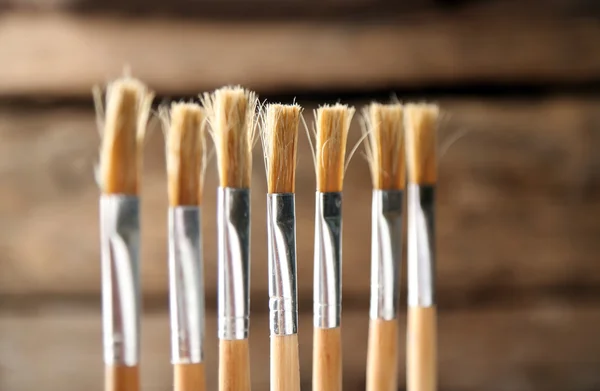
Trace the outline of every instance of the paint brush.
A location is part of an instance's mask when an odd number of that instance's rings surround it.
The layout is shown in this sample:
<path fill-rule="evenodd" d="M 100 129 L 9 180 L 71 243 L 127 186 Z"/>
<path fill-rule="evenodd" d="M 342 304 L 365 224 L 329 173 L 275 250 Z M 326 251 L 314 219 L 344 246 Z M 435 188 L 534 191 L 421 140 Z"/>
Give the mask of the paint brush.
<path fill-rule="evenodd" d="M 168 217 L 169 223 L 169 271 L 171 338 L 172 359 L 174 374 L 174 391 L 205 391 L 205 382 L 204 354 L 203 349 L 205 330 L 205 307 L 201 231 L 201 209 L 203 194 L 204 173 L 206 164 L 205 117 L 204 111 L 198 104 L 188 103 L 172 103 L 170 111 L 163 106 L 160 113 L 165 133 L 169 207 Z"/>
<path fill-rule="evenodd" d="M 99 168 L 97 178 L 102 193 L 100 202 L 103 338 L 105 370 L 105 391 L 139 391 L 140 310 L 141 302 L 139 267 L 139 193 L 144 136 L 153 95 L 141 82 L 131 78 L 122 78 L 109 84 L 106 91 L 105 116 L 103 120 L 101 98 L 96 94 L 99 121 L 102 131 Z"/>
<path fill-rule="evenodd" d="M 373 186 L 372 205 L 371 277 L 370 321 L 367 360 L 367 391 L 397 391 L 398 341 L 398 314 L 402 247 L 403 197 L 405 185 L 405 166 L 403 114 L 403 106 L 399 103 L 385 105 L 374 103 L 364 109 L 367 136 L 365 149 L 371 172 Z"/>
<path fill-rule="evenodd" d="M 435 189 L 437 178 L 436 136 L 439 111 L 437 105 L 423 104 L 410 104 L 405 107 L 405 129 L 408 185 L 407 190 L 408 230 L 407 234 L 408 240 L 407 254 L 408 270 L 407 378 L 407 391 L 435 391 L 437 387 L 437 353 L 435 285 Z"/>
<path fill-rule="evenodd" d="M 296 225 L 295 220 L 295 180 L 298 130 L 301 112 L 300 105 L 269 104 L 266 108 L 261 134 L 265 159 L 268 186 L 267 211 L 269 290 L 270 326 L 270 391 L 300 391 L 297 325 Z"/>
<path fill-rule="evenodd" d="M 203 100 L 208 113 L 212 136 L 216 149 L 219 178 L 217 221 L 218 225 L 218 335 L 220 340 L 219 349 L 219 391 L 250 391 L 250 371 L 248 338 L 249 334 L 250 276 L 250 193 L 252 162 L 252 149 L 255 140 L 256 110 L 257 101 L 254 93 L 240 87 L 226 87 L 217 90 L 212 94 L 205 94 Z"/>
<path fill-rule="evenodd" d="M 342 233 L 342 194 L 347 138 L 351 120 L 355 109 L 341 104 L 330 106 L 323 106 L 316 110 L 316 174 L 317 180 L 315 230 L 314 289 L 313 391 L 342 391 L 341 307 Z"/>

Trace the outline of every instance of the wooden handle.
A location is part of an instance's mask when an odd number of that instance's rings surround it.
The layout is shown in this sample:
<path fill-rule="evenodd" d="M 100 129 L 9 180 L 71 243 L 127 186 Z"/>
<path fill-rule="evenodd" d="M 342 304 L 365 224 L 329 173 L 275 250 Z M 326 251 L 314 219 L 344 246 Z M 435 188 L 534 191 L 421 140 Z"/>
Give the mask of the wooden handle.
<path fill-rule="evenodd" d="M 437 387 L 437 353 L 436 322 L 436 307 L 409 307 L 408 314 L 407 364 L 407 391 L 435 391 Z"/>
<path fill-rule="evenodd" d="M 283 336 L 272 336 L 270 344 L 271 351 L 270 368 L 270 391 L 300 391 L 300 385 L 299 361 L 298 344 L 298 338 L 297 334 Z"/>
<path fill-rule="evenodd" d="M 248 339 L 243 340 L 220 340 L 219 365 L 219 391 L 250 391 L 250 375 L 249 350 Z"/>
<path fill-rule="evenodd" d="M 341 339 L 341 328 L 332 328 L 328 329 L 314 328 L 313 359 L 313 391 L 342 391 L 342 362 Z"/>
<path fill-rule="evenodd" d="M 206 387 L 205 382 L 205 370 L 204 363 L 196 363 L 192 364 L 174 364 L 174 391 L 205 391 Z"/>
<path fill-rule="evenodd" d="M 371 319 L 369 329 L 367 363 L 366 391 L 397 391 L 398 377 L 398 320 L 393 320 Z"/>
<path fill-rule="evenodd" d="M 113 365 L 115 366 L 107 365 L 105 368 L 105 391 L 139 391 L 139 367 L 137 366 Z"/>

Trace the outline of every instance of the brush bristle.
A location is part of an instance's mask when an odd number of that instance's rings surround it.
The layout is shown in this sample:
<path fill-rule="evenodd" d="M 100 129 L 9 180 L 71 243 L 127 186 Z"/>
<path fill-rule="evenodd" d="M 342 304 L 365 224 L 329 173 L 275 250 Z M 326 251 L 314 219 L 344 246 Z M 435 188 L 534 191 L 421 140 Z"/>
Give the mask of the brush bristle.
<path fill-rule="evenodd" d="M 368 125 L 368 141 L 366 145 L 366 149 L 372 176 L 373 188 L 381 190 L 402 190 L 405 186 L 405 165 L 403 111 L 403 104 L 397 103 L 385 105 L 374 103 L 365 108 L 365 118 Z"/>
<path fill-rule="evenodd" d="M 411 104 L 405 106 L 406 151 L 408 171 L 408 182 L 423 185 L 432 185 L 436 183 L 437 179 L 437 158 L 436 154 L 437 136 L 437 126 L 439 114 L 439 109 L 437 105 L 429 104 Z"/>
<path fill-rule="evenodd" d="M 298 104 L 291 105 L 269 104 L 266 109 L 266 115 L 261 134 L 265 156 L 265 161 L 267 173 L 268 193 L 293 193 L 295 190 L 295 180 L 298 131 L 301 112 L 301 108 Z"/>
<path fill-rule="evenodd" d="M 153 95 L 141 81 L 130 78 L 124 78 L 115 81 L 108 85 L 106 93 L 106 114 L 100 151 L 99 184 L 103 193 L 108 194 L 114 194 L 137 195 L 139 190 L 140 175 L 142 159 L 143 141 Z"/>
<path fill-rule="evenodd" d="M 205 94 L 203 100 L 209 119 L 212 135 L 216 149 L 220 183 L 220 187 L 241 188 L 250 188 L 252 161 L 252 148 L 255 140 L 256 108 L 257 101 L 255 93 L 240 87 L 224 87 L 211 94 Z"/>
<path fill-rule="evenodd" d="M 192 206 L 201 204 L 206 156 L 206 145 L 204 132 L 205 116 L 204 110 L 197 104 L 191 103 L 172 103 L 169 116 L 165 111 L 160 114 L 169 117 L 169 126 L 165 128 L 166 148 L 166 154 L 169 202 L 171 206 Z"/>
<path fill-rule="evenodd" d="M 338 104 L 331 106 L 323 106 L 316 110 L 316 162 L 317 190 L 320 192 L 341 192 L 343 187 L 344 168 L 347 138 L 350 125 L 355 109 L 346 105 Z"/>

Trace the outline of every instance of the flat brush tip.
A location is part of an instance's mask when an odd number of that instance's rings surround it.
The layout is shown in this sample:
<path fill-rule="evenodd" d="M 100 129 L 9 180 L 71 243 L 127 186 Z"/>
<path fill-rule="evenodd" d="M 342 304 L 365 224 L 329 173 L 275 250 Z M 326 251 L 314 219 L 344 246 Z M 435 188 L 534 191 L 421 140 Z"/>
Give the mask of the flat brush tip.
<path fill-rule="evenodd" d="M 366 152 L 372 175 L 373 187 L 380 190 L 402 190 L 405 185 L 405 174 L 404 131 L 403 119 L 404 115 L 404 106 L 400 103 L 383 104 L 373 103 L 365 109 L 364 114 L 367 126 L 368 137 L 365 143 L 366 147 Z"/>
<path fill-rule="evenodd" d="M 262 142 L 265 155 L 265 164 L 267 173 L 268 193 L 291 193 L 295 191 L 295 178 L 297 155 L 297 146 L 299 122 L 302 109 L 299 105 L 295 104 L 290 105 L 274 104 L 269 104 L 266 108 L 266 112 L 261 133 Z"/>
<path fill-rule="evenodd" d="M 408 104 L 405 108 L 406 148 L 408 171 L 408 182 L 424 185 L 434 185 L 437 181 L 437 133 L 439 114 L 439 107 L 434 104 Z"/>
<path fill-rule="evenodd" d="M 321 192 L 341 192 L 343 187 L 344 167 L 348 132 L 350 127 L 351 120 L 355 111 L 354 107 L 338 103 L 334 105 L 325 105 L 318 108 L 316 112 L 316 159 L 317 181 L 317 190 Z"/>
<path fill-rule="evenodd" d="M 257 101 L 255 93 L 239 86 L 233 87 L 223 87 L 210 94 L 204 94 L 203 103 L 207 110 L 217 154 L 217 163 L 219 170 L 220 186 L 234 188 L 249 188 L 252 168 L 252 149 L 255 139 L 256 109 Z"/>
<path fill-rule="evenodd" d="M 139 172 L 141 168 L 141 155 L 146 126 L 153 95 L 141 81 L 126 76 L 109 84 L 106 90 L 106 112 L 100 152 L 100 173 L 99 181 L 102 192 L 108 194 L 119 194 L 136 195 L 138 192 Z"/>
<path fill-rule="evenodd" d="M 169 116 L 163 109 L 163 115 L 168 117 L 165 124 L 169 202 L 171 206 L 192 205 L 201 205 L 202 198 L 203 178 L 205 162 L 205 138 L 204 133 L 205 115 L 204 111 L 197 103 L 172 103 Z"/>

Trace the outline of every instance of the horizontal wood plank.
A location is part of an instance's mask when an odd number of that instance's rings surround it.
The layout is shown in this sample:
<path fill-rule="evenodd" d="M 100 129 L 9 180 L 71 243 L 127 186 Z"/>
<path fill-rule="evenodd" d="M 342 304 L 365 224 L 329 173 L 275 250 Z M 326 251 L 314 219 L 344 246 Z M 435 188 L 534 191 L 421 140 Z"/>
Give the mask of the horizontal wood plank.
<path fill-rule="evenodd" d="M 392 86 L 443 85 L 478 82 L 539 84 L 594 81 L 600 79 L 600 52 L 596 49 L 600 36 L 600 26 L 593 18 L 577 17 L 556 18 L 549 15 L 532 18 L 515 18 L 517 8 L 511 12 L 440 13 L 376 22 L 337 21 L 255 22 L 220 22 L 156 19 L 127 19 L 54 13 L 5 12 L 0 17 L 0 96 L 87 96 L 92 85 L 120 74 L 126 64 L 161 94 L 188 94 L 222 85 L 239 83 L 263 91 L 388 88 Z"/>
<path fill-rule="evenodd" d="M 500 391 L 533 389 L 586 391 L 600 387 L 600 340 L 596 337 L 600 324 L 600 313 L 597 308 L 547 307 L 529 311 L 476 311 L 472 313 L 442 313 L 439 320 L 439 372 L 441 389 L 457 391 Z M 0 389 L 13 391 L 46 390 L 95 390 L 102 388 L 101 320 L 98 313 L 76 314 L 67 312 L 26 316 L 0 315 Z M 171 384 L 168 319 L 163 313 L 144 317 L 142 339 L 142 388 L 149 391 L 168 390 Z M 368 317 L 366 312 L 361 313 L 345 311 L 343 318 L 344 390 L 364 390 Z M 268 317 L 264 314 L 252 318 L 250 338 L 253 390 L 268 390 Z M 301 377 L 303 388 L 310 389 L 312 336 L 312 320 L 309 314 L 300 316 L 299 333 Z M 216 318 L 212 313 L 207 320 L 206 361 L 208 390 L 217 390 L 217 359 Z M 405 381 L 405 356 L 402 352 L 399 365 L 400 385 Z M 402 316 L 400 333 L 404 336 L 406 319 Z M 400 337 L 400 350 L 405 350 L 405 338 Z"/>
<path fill-rule="evenodd" d="M 438 291 L 441 304 L 460 306 L 485 302 L 522 303 L 531 294 L 536 301 L 549 294 L 574 300 L 579 293 L 596 298 L 600 275 L 600 264 L 595 261 L 600 250 L 599 236 L 600 190 L 600 159 L 594 147 L 600 142 L 600 99 L 557 98 L 543 101 L 470 101 L 450 100 L 441 102 L 447 113 L 442 127 L 443 139 L 465 133 L 441 158 L 438 200 Z M 98 234 L 98 192 L 92 174 L 99 144 L 91 110 L 60 109 L 33 111 L 0 110 L 0 219 L 0 297 L 88 297 L 97 302 L 100 289 Z M 162 134 L 154 130 L 147 143 L 142 194 L 142 282 L 146 296 L 157 298 L 164 308 L 167 304 L 166 186 Z M 366 163 L 358 156 L 350 164 L 346 179 L 344 205 L 344 295 L 351 305 L 367 306 L 369 293 L 370 221 L 371 187 Z M 314 189 L 315 181 L 307 139 L 301 136 L 297 181 L 297 224 L 299 296 L 309 312 L 312 294 Z M 257 146 L 252 188 L 252 288 L 255 301 L 267 296 L 265 178 Z M 207 293 L 210 307 L 216 306 L 216 246 L 215 211 L 217 183 L 213 161 L 209 167 L 203 216 Z M 350 134 L 351 145 L 360 137 L 356 119 Z M 266 311 L 266 304 L 256 304 L 254 310 Z M 11 304 L 9 299 L 0 301 L 0 306 Z"/>

